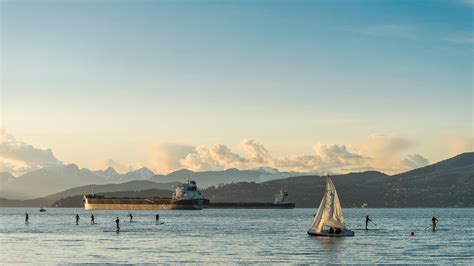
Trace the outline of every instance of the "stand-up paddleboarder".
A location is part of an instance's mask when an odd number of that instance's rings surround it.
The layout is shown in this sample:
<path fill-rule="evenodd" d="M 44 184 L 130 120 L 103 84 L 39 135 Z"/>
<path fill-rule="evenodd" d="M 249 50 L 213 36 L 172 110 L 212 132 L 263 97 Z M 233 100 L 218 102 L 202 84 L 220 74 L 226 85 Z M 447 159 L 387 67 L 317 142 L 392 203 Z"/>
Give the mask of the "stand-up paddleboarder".
<path fill-rule="evenodd" d="M 117 232 L 121 231 L 120 230 L 120 226 L 119 224 L 120 222 L 119 217 L 117 217 L 115 221 L 116 223 Z"/>
<path fill-rule="evenodd" d="M 437 226 L 438 222 L 437 218 L 433 216 L 432 219 L 432 230 L 435 231 Z"/>
<path fill-rule="evenodd" d="M 368 225 L 369 221 L 373 221 L 369 218 L 368 214 L 366 217 L 365 226 L 365 230 L 368 230 Z"/>

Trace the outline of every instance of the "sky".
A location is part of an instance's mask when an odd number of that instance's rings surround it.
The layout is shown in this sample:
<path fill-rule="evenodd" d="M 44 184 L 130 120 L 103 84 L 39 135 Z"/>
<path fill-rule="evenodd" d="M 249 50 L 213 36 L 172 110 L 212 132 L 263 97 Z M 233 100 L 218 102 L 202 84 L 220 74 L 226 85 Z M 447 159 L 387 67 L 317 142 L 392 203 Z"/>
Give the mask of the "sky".
<path fill-rule="evenodd" d="M 75 163 L 82 167 L 101 169 L 111 166 L 122 172 L 141 167 L 148 167 L 159 174 L 183 168 L 197 171 L 236 168 L 245 169 L 271 167 L 286 171 L 311 172 L 345 172 L 371 169 L 395 173 L 427 165 L 473 149 L 473 78 L 474 40 L 473 21 L 474 1 L 465 0 L 441 1 L 377 1 L 373 0 L 341 1 L 107 1 L 70 0 L 66 1 L 1 1 L 0 70 L 1 78 L 0 171 L 8 171 L 17 175 L 52 164 Z"/>

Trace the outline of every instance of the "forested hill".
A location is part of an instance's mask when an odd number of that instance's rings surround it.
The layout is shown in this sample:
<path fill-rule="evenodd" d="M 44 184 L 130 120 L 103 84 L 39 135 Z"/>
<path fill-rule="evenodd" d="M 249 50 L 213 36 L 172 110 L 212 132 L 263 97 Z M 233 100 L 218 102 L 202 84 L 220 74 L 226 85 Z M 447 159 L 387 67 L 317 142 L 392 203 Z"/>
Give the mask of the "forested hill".
<path fill-rule="evenodd" d="M 366 202 L 369 207 L 474 207 L 474 153 L 465 153 L 438 163 L 401 174 L 390 176 L 374 171 L 331 176 L 335 184 L 343 207 L 359 207 Z M 318 207 L 324 190 L 325 178 L 320 176 L 300 176 L 260 183 L 241 183 L 225 185 L 218 188 L 212 187 L 203 191 L 206 196 L 212 201 L 271 201 L 273 196 L 281 189 L 287 190 L 290 195 L 290 199 L 296 203 L 297 207 Z"/>

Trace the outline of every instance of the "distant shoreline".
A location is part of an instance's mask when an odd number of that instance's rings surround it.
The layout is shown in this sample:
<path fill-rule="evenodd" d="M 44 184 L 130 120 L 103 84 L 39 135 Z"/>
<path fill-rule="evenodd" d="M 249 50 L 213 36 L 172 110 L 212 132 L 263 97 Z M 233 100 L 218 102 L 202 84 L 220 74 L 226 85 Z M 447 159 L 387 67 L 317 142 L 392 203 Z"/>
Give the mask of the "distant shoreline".
<path fill-rule="evenodd" d="M 374 207 L 372 208 L 368 207 L 364 208 L 356 207 L 343 207 L 343 209 L 474 209 L 474 205 L 470 207 Z M 291 210 L 291 209 L 277 208 L 208 208 L 214 210 Z M 85 209 L 82 207 L 42 207 L 48 209 Z M 12 207 L 0 206 L 1 209 L 16 208 L 30 209 L 35 208 L 41 208 L 39 207 L 27 207 L 23 206 L 17 207 Z M 292 209 L 295 209 L 315 209 L 319 208 L 317 206 L 313 207 L 296 207 Z M 88 212 L 99 211 L 112 211 L 110 210 L 94 210 L 92 211 L 88 210 Z M 176 211 L 174 210 L 148 210 L 151 211 Z M 126 209 L 122 211 L 127 211 Z M 129 210 L 132 211 L 134 210 Z"/>

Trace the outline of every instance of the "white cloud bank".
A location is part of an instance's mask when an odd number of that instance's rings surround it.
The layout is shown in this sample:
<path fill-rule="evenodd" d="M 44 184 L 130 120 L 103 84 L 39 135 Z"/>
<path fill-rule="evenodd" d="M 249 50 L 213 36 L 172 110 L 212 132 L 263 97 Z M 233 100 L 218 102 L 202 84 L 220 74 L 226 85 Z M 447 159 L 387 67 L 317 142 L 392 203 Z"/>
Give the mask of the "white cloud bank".
<path fill-rule="evenodd" d="M 158 173 L 165 173 L 182 168 L 183 168 L 180 162 L 185 157 L 194 150 L 194 147 L 187 145 L 168 143 L 160 143 L 152 146 L 150 157 L 148 164 L 149 167 Z"/>
<path fill-rule="evenodd" d="M 164 173 L 183 168 L 195 171 L 222 170 L 230 168 L 251 169 L 266 167 L 276 168 L 283 171 L 310 172 L 324 173 L 329 172 L 341 172 L 371 170 L 379 170 L 389 173 L 394 173 L 409 170 L 427 165 L 429 160 L 419 154 L 405 155 L 405 151 L 414 145 L 412 141 L 404 138 L 380 134 L 373 134 L 355 145 L 323 144 L 314 145 L 312 154 L 276 157 L 271 154 L 266 147 L 252 139 L 244 139 L 240 144 L 240 148 L 244 151 L 244 155 L 240 155 L 223 144 L 208 146 L 200 145 L 195 147 L 187 145 L 171 144 L 165 144 L 155 145 L 152 150 L 152 156 L 149 166 L 157 172 Z"/>
<path fill-rule="evenodd" d="M 214 145 L 210 147 L 202 146 L 196 147 L 183 158 L 179 160 L 174 164 L 194 171 L 213 170 L 221 170 L 230 168 L 247 169 L 252 169 L 262 167 L 268 167 L 275 168 L 286 171 L 311 172 L 319 172 L 333 170 L 336 168 L 355 165 L 362 163 L 368 158 L 349 152 L 344 145 L 325 145 L 319 144 L 314 147 L 314 153 L 309 155 L 294 156 L 281 158 L 276 158 L 262 145 L 251 139 L 245 139 L 239 144 L 246 156 L 242 156 L 230 150 L 226 145 L 220 144 Z"/>
<path fill-rule="evenodd" d="M 416 143 L 409 139 L 403 137 L 381 134 L 371 134 L 353 145 L 330 144 L 315 144 L 310 154 L 279 157 L 275 156 L 263 145 L 252 139 L 243 139 L 239 145 L 244 154 L 239 154 L 223 144 L 217 144 L 209 146 L 200 145 L 198 146 L 164 143 L 153 145 L 148 162 L 142 163 L 124 164 L 111 159 L 100 162 L 94 166 L 98 169 L 104 169 L 110 166 L 122 173 L 143 167 L 147 167 L 158 173 L 168 173 L 175 170 L 185 168 L 195 171 L 222 170 L 230 168 L 249 169 L 264 167 L 276 168 L 282 171 L 309 172 L 325 173 L 332 172 L 343 173 L 353 171 L 378 170 L 390 174 L 401 172 L 428 165 L 428 159 L 417 153 L 412 153 Z M 54 155 L 50 149 L 43 149 L 24 143 L 0 128 L 0 171 L 8 171 L 17 176 L 27 172 L 51 165 L 63 164 Z M 472 138 L 461 138 L 457 137 L 449 141 L 450 156 L 472 150 Z"/>
<path fill-rule="evenodd" d="M 25 143 L 19 140 L 12 135 L 7 133 L 5 129 L 0 129 L 0 172 L 6 171 L 16 175 L 20 175 L 27 172 L 48 166 L 62 164 L 62 162 L 55 157 L 51 149 L 40 149 Z"/>

